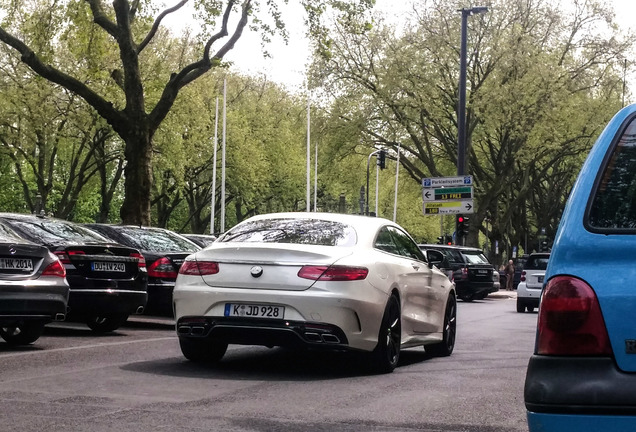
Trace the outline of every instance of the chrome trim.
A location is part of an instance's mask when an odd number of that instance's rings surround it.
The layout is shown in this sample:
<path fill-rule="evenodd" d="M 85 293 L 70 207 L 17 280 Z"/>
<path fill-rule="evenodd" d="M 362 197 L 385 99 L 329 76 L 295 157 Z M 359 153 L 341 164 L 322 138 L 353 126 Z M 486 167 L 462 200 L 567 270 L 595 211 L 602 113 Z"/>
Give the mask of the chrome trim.
<path fill-rule="evenodd" d="M 99 289 L 76 289 L 70 288 L 71 293 L 72 292 L 95 293 L 107 293 L 111 294 L 128 293 L 142 293 L 146 294 L 148 292 L 144 290 L 133 290 L 111 289 L 107 288 Z"/>

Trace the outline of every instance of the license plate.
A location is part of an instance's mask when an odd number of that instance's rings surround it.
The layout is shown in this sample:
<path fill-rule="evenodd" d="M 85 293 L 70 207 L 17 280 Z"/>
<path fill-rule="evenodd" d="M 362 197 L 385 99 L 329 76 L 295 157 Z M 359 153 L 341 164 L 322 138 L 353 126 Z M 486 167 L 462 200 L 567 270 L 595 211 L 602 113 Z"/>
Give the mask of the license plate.
<path fill-rule="evenodd" d="M 31 271 L 33 270 L 33 264 L 31 259 L 9 258 L 0 258 L 0 269 L 8 270 Z"/>
<path fill-rule="evenodd" d="M 92 262 L 91 267 L 93 271 L 116 272 L 125 272 L 125 263 L 117 262 Z"/>
<path fill-rule="evenodd" d="M 543 283 L 544 279 L 544 276 L 539 276 L 537 277 L 538 283 Z"/>
<path fill-rule="evenodd" d="M 488 270 L 478 270 L 478 274 L 487 274 L 488 272 Z"/>
<path fill-rule="evenodd" d="M 264 305 L 226 303 L 225 308 L 224 315 L 228 317 L 239 317 L 262 318 L 283 319 L 284 315 L 284 307 L 280 306 Z"/>

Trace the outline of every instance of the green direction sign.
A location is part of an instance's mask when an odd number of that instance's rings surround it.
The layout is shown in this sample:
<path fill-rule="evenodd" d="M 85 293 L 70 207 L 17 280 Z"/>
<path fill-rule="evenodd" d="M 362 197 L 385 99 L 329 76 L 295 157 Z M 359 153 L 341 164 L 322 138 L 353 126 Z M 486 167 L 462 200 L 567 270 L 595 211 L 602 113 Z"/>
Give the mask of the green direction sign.
<path fill-rule="evenodd" d="M 473 189 L 471 185 L 467 187 L 453 187 L 429 189 L 423 189 L 423 201 L 438 201 L 461 200 L 468 200 L 473 198 Z"/>

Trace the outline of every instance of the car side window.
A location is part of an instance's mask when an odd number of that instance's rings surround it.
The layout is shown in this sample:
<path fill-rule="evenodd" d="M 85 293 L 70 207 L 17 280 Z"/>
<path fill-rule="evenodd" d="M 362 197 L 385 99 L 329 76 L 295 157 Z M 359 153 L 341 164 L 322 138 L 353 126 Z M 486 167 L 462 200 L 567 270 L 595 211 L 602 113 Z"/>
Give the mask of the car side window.
<path fill-rule="evenodd" d="M 375 242 L 374 247 L 377 249 L 394 254 L 399 255 L 400 251 L 394 240 L 394 239 L 389 230 L 388 227 L 382 227 L 377 236 Z"/>
<path fill-rule="evenodd" d="M 399 249 L 399 254 L 404 256 L 408 258 L 415 259 L 420 261 L 427 262 L 426 258 L 421 250 L 413 240 L 404 232 L 394 227 L 388 227 L 397 244 Z"/>
<path fill-rule="evenodd" d="M 615 230 L 636 229 L 636 120 L 632 120 L 623 133 L 614 149 L 601 177 L 598 182 L 589 212 L 588 223 L 590 227 L 606 230 Z"/>

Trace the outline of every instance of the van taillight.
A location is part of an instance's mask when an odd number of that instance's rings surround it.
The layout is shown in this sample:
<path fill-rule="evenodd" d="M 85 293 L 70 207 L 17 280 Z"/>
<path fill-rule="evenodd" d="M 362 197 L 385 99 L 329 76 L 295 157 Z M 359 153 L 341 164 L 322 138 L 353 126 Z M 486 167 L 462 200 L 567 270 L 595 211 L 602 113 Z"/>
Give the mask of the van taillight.
<path fill-rule="evenodd" d="M 580 279 L 569 276 L 557 276 L 549 280 L 543 292 L 539 310 L 537 342 L 537 354 L 544 355 L 608 356 L 612 354 L 610 342 L 598 300 L 594 291 L 588 284 Z"/>
<path fill-rule="evenodd" d="M 186 260 L 182 265 L 179 270 L 179 274 L 190 275 L 196 275 L 200 276 L 209 275 L 215 274 L 219 272 L 219 266 L 217 262 L 206 261 L 202 261 Z"/>
<path fill-rule="evenodd" d="M 43 276 L 53 276 L 64 277 L 66 276 L 66 272 L 65 268 L 62 264 L 59 259 L 50 264 L 43 270 L 42 275 Z"/>
<path fill-rule="evenodd" d="M 525 270 L 521 272 L 520 281 L 524 282 L 525 280 L 526 282 L 526 272 Z"/>
<path fill-rule="evenodd" d="M 329 281 L 348 281 L 361 280 L 365 279 L 368 273 L 368 269 L 361 267 L 339 266 L 303 266 L 298 273 L 299 277 L 312 280 Z"/>

